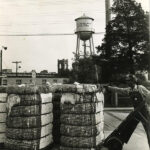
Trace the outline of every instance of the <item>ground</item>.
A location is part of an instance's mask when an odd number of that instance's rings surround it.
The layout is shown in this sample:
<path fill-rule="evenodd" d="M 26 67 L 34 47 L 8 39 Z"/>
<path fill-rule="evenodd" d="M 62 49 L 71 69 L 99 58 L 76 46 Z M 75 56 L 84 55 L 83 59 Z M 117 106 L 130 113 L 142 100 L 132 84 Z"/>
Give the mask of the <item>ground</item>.
<path fill-rule="evenodd" d="M 124 145 L 123 150 L 149 150 L 147 139 L 145 132 L 141 123 L 140 123 L 137 127 L 131 138 L 128 143 Z M 123 120 L 129 113 L 125 111 L 106 111 L 104 112 L 105 120 L 105 126 L 104 128 L 105 132 L 105 136 L 109 135 Z"/>

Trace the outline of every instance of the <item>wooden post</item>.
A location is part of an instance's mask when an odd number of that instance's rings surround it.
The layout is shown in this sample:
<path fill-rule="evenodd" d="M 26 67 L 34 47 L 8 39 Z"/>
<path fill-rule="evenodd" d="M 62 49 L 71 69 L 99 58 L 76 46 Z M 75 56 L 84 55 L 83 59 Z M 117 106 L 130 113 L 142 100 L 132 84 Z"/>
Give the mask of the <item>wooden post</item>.
<path fill-rule="evenodd" d="M 112 106 L 117 107 L 118 107 L 118 93 L 114 92 L 112 92 L 111 97 L 111 102 Z"/>
<path fill-rule="evenodd" d="M 114 95 L 114 106 L 117 107 L 118 107 L 118 93 L 115 92 Z"/>

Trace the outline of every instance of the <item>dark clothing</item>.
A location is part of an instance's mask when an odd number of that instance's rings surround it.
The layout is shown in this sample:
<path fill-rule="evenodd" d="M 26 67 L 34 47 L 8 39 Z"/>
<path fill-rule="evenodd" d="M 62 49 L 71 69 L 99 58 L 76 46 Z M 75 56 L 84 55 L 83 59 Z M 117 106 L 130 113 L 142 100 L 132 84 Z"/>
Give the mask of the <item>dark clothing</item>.
<path fill-rule="evenodd" d="M 145 118 L 146 119 L 141 118 L 144 120 L 141 121 L 146 132 L 149 145 L 150 148 L 150 111 L 147 104 L 145 103 L 144 107 L 141 111 L 141 113 Z"/>
<path fill-rule="evenodd" d="M 124 94 L 129 95 L 133 103 L 133 105 L 135 109 L 139 106 L 142 101 L 143 101 L 144 105 L 143 106 L 140 110 L 138 116 L 137 114 L 136 119 L 131 121 L 131 123 L 129 123 L 130 128 L 127 129 L 126 142 L 127 142 L 132 134 L 138 123 L 139 120 L 140 122 L 141 121 L 147 135 L 148 143 L 150 148 L 150 91 L 145 88 L 144 86 L 140 85 L 138 87 L 137 85 L 134 89 L 128 88 L 121 88 L 108 86 L 109 90 L 122 94 Z M 138 120 L 138 121 L 135 121 L 137 120 Z"/>
<path fill-rule="evenodd" d="M 140 111 L 139 114 L 140 112 L 139 117 L 138 115 L 140 121 L 141 121 L 144 128 L 146 132 L 149 145 L 150 148 L 150 110 L 148 105 L 146 101 L 144 100 L 143 99 L 143 98 L 140 92 L 136 91 L 134 91 L 129 93 L 130 97 L 132 100 L 134 108 L 137 108 L 140 104 L 143 100 L 144 101 L 144 105 Z"/>

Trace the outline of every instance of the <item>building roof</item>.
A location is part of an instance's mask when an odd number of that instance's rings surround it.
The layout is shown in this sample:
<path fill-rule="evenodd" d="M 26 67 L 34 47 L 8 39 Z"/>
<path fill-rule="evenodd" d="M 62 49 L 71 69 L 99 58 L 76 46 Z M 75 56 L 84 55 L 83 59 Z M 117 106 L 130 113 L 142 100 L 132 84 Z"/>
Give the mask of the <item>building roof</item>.
<path fill-rule="evenodd" d="M 82 16 L 75 19 L 75 21 L 79 20 L 80 19 L 88 19 L 95 20 L 91 17 L 89 17 L 84 14 Z"/>
<path fill-rule="evenodd" d="M 16 73 L 12 72 L 14 73 L 5 73 L 3 74 L 7 76 L 7 78 L 14 78 L 12 77 L 17 78 L 15 77 L 20 78 L 32 78 L 32 73 L 17 73 L 17 76 Z M 59 77 L 57 73 L 53 72 L 55 73 L 36 73 L 36 77 L 39 78 L 58 78 Z"/>

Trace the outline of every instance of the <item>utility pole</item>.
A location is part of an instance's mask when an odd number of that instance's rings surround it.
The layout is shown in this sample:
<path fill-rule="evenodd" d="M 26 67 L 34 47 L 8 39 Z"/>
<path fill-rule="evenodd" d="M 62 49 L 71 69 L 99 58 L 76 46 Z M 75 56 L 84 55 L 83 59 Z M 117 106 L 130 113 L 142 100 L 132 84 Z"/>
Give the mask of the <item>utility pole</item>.
<path fill-rule="evenodd" d="M 15 63 L 16 65 L 16 75 L 17 77 L 18 69 L 21 67 L 17 65 L 22 62 L 20 61 L 15 61 L 11 63 Z"/>
<path fill-rule="evenodd" d="M 111 15 L 110 4 L 110 0 L 105 0 L 105 9 L 106 13 L 105 11 L 106 15 L 106 26 L 108 23 L 111 19 Z"/>
<path fill-rule="evenodd" d="M 3 72 L 2 69 L 3 71 L 2 65 L 3 51 L 3 50 L 7 50 L 7 47 L 3 46 L 2 47 L 0 51 L 0 85 L 2 85 Z"/>

